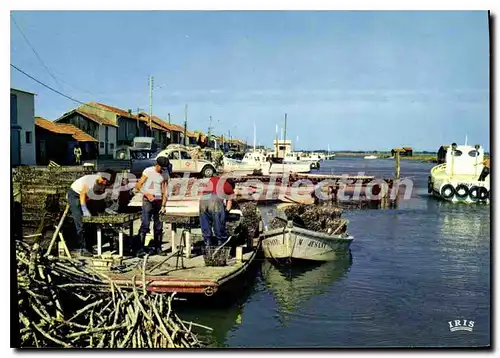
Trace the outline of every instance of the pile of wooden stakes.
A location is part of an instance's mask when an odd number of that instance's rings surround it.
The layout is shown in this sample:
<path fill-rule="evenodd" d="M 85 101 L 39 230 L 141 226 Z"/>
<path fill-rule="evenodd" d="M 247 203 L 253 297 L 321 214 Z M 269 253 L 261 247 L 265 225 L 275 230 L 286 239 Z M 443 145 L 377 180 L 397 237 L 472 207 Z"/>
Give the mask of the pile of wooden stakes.
<path fill-rule="evenodd" d="M 170 295 L 150 293 L 145 284 L 137 289 L 134 276 L 129 291 L 119 287 L 108 277 L 77 260 L 59 260 L 50 256 L 42 256 L 37 242 L 32 247 L 21 241 L 16 241 L 16 247 L 20 338 L 19 347 L 52 347 L 143 348 L 199 348 L 204 346 L 193 331 L 194 327 L 208 330 L 212 328 L 181 320 L 172 309 L 172 304 L 175 294 Z"/>

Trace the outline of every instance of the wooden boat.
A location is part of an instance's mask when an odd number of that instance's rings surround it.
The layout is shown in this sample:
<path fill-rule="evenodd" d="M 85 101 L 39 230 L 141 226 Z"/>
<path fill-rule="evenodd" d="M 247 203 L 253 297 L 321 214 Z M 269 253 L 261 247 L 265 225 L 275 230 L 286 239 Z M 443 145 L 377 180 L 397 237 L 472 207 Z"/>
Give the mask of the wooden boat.
<path fill-rule="evenodd" d="M 447 148 L 445 158 L 445 163 L 440 164 L 432 168 L 428 180 L 428 193 L 440 199 L 453 202 L 474 203 L 479 202 L 490 203 L 490 176 L 489 174 L 483 182 L 478 180 L 483 168 L 484 150 L 480 145 L 473 146 L 461 145 L 457 146 L 455 143 Z"/>
<path fill-rule="evenodd" d="M 346 232 L 342 234 L 330 234 L 309 230 L 298 226 L 289 220 L 285 228 L 279 228 L 265 231 L 260 235 L 264 257 L 280 261 L 287 261 L 291 262 L 296 260 L 317 261 L 331 261 L 348 254 L 350 246 L 354 238 Z M 348 221 L 344 219 L 346 225 Z"/>

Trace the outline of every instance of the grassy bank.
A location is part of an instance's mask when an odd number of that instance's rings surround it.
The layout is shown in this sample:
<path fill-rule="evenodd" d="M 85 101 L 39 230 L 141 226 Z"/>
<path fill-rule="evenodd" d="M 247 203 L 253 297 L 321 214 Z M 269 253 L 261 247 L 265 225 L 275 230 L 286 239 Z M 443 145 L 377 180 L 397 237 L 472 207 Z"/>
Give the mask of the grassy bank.
<path fill-rule="evenodd" d="M 374 155 L 381 159 L 387 159 L 391 158 L 391 153 L 383 153 L 357 152 L 353 153 L 349 152 L 345 153 L 339 152 L 335 154 L 337 158 L 344 157 L 348 158 L 351 157 L 363 157 L 369 155 Z M 437 154 L 418 154 L 418 153 L 411 156 L 401 156 L 401 160 L 411 160 L 416 161 L 433 162 L 437 162 Z"/>

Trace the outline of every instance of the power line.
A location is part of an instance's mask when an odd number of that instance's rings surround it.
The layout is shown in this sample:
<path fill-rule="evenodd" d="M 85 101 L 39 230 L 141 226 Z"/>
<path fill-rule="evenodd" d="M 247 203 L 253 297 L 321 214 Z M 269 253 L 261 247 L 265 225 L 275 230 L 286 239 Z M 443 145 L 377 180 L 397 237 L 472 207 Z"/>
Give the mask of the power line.
<path fill-rule="evenodd" d="M 64 97 L 73 101 L 81 104 L 86 105 L 85 103 L 71 97 L 59 91 L 40 81 L 30 75 L 12 64 L 10 64 L 10 66 L 28 77 L 41 85 L 58 94 Z"/>
<path fill-rule="evenodd" d="M 62 86 L 43 61 L 37 52 L 31 44 L 26 36 L 17 23 L 15 19 L 11 13 L 11 17 L 15 25 L 27 43 L 38 59 L 42 64 L 51 77 L 52 77 L 59 87 L 62 90 Z"/>
<path fill-rule="evenodd" d="M 75 102 L 91 108 L 112 113 L 116 113 L 112 111 L 107 109 L 93 106 L 78 100 L 57 90 L 35 78 L 24 71 L 12 64 L 9 65 L 29 78 L 43 86 L 56 93 L 66 98 Z"/>

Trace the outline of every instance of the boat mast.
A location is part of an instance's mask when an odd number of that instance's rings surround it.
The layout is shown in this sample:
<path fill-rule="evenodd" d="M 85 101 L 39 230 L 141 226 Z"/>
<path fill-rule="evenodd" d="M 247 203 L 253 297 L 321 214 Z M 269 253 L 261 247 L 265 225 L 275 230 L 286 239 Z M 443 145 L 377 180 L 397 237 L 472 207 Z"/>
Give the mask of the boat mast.
<path fill-rule="evenodd" d="M 277 159 L 278 155 L 279 138 L 279 135 L 278 124 L 276 124 L 276 133 L 275 150 L 275 156 Z"/>
<path fill-rule="evenodd" d="M 284 122 L 283 139 L 283 162 L 282 160 L 283 166 L 283 175 L 284 173 L 284 169 L 285 157 L 286 147 L 285 143 L 286 139 L 286 135 L 287 119 L 287 113 L 285 113 Z"/>
<path fill-rule="evenodd" d="M 253 150 L 255 153 L 256 149 L 256 129 L 255 122 L 253 123 L 254 127 L 254 133 L 253 146 Z"/>

